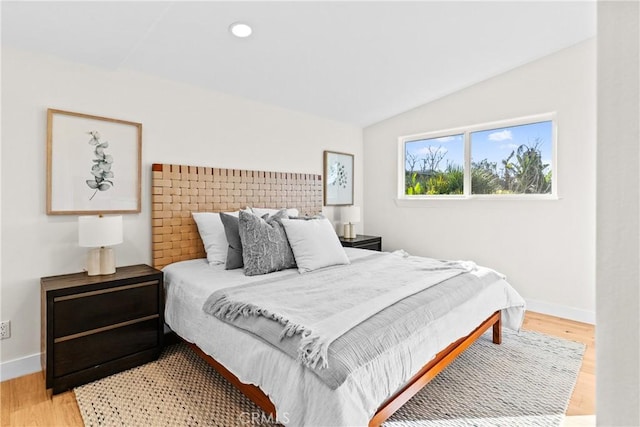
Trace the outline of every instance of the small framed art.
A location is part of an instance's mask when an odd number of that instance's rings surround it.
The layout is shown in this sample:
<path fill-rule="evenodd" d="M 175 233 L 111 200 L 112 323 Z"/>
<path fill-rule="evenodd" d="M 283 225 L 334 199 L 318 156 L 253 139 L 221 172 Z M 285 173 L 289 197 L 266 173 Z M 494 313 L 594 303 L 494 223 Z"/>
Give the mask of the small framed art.
<path fill-rule="evenodd" d="M 354 196 L 354 156 L 351 154 L 327 151 L 324 151 L 324 206 L 337 206 L 352 205 Z"/>
<path fill-rule="evenodd" d="M 142 125 L 138 123 L 48 108 L 47 116 L 47 214 L 58 215 L 73 214 L 128 213 L 139 213 L 141 209 L 141 159 Z"/>

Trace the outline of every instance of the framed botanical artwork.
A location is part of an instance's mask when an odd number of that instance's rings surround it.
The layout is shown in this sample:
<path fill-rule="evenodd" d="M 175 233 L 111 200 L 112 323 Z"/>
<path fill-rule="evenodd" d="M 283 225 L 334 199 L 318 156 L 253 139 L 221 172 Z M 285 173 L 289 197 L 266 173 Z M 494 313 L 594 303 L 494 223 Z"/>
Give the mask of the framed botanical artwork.
<path fill-rule="evenodd" d="M 48 108 L 47 115 L 47 214 L 58 215 L 73 214 L 128 213 L 139 213 L 141 209 L 141 159 L 142 125 L 138 123 Z"/>
<path fill-rule="evenodd" d="M 335 206 L 352 205 L 354 196 L 354 156 L 351 154 L 327 151 L 324 151 L 324 206 Z"/>

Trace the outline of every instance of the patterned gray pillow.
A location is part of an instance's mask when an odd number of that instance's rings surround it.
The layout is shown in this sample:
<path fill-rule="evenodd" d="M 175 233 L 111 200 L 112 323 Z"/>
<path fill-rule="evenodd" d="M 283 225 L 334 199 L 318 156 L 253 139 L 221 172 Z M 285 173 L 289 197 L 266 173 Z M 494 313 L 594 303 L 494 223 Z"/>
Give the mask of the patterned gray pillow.
<path fill-rule="evenodd" d="M 284 229 L 280 220 L 287 217 L 286 210 L 282 210 L 264 220 L 251 213 L 240 211 L 239 218 L 239 232 L 242 245 L 242 253 L 244 264 L 244 274 L 250 276 L 264 274 L 297 266 Z"/>

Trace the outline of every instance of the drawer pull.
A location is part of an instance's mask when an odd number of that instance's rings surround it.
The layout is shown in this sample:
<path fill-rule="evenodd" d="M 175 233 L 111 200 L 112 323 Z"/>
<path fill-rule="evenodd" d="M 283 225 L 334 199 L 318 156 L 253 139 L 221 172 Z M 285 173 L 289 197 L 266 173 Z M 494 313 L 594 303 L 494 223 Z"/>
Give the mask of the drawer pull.
<path fill-rule="evenodd" d="M 155 285 L 159 283 L 157 280 L 155 281 L 150 281 L 129 285 L 122 286 L 100 290 L 59 297 L 54 297 L 54 302 L 57 302 L 81 298 L 97 295 L 114 292 L 131 289 L 147 286 Z"/>
<path fill-rule="evenodd" d="M 58 343 L 94 334 L 138 323 L 157 318 L 159 318 L 159 314 L 155 314 L 144 317 L 103 327 L 90 330 L 66 336 L 57 338 L 54 341 L 54 343 Z"/>

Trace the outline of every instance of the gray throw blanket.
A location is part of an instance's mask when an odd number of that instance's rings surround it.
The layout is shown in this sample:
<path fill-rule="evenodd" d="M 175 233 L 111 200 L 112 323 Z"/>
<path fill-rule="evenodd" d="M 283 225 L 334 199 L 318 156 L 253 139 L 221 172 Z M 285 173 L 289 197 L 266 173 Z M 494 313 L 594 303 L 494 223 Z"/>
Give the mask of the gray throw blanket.
<path fill-rule="evenodd" d="M 329 368 L 328 348 L 337 338 L 374 315 L 401 300 L 457 275 L 475 269 L 475 264 L 468 262 L 443 261 L 407 256 L 402 253 L 377 253 L 355 261 L 351 265 L 326 268 L 302 275 L 294 274 L 216 291 L 208 299 L 203 308 L 205 312 L 250 331 L 259 336 L 264 327 L 257 319 L 264 318 L 277 322 L 280 326 L 279 338 L 276 342 L 265 338 L 285 351 L 289 346 L 286 339 L 299 335 L 297 359 L 309 368 Z M 256 320 L 255 327 L 251 327 L 251 319 Z"/>

